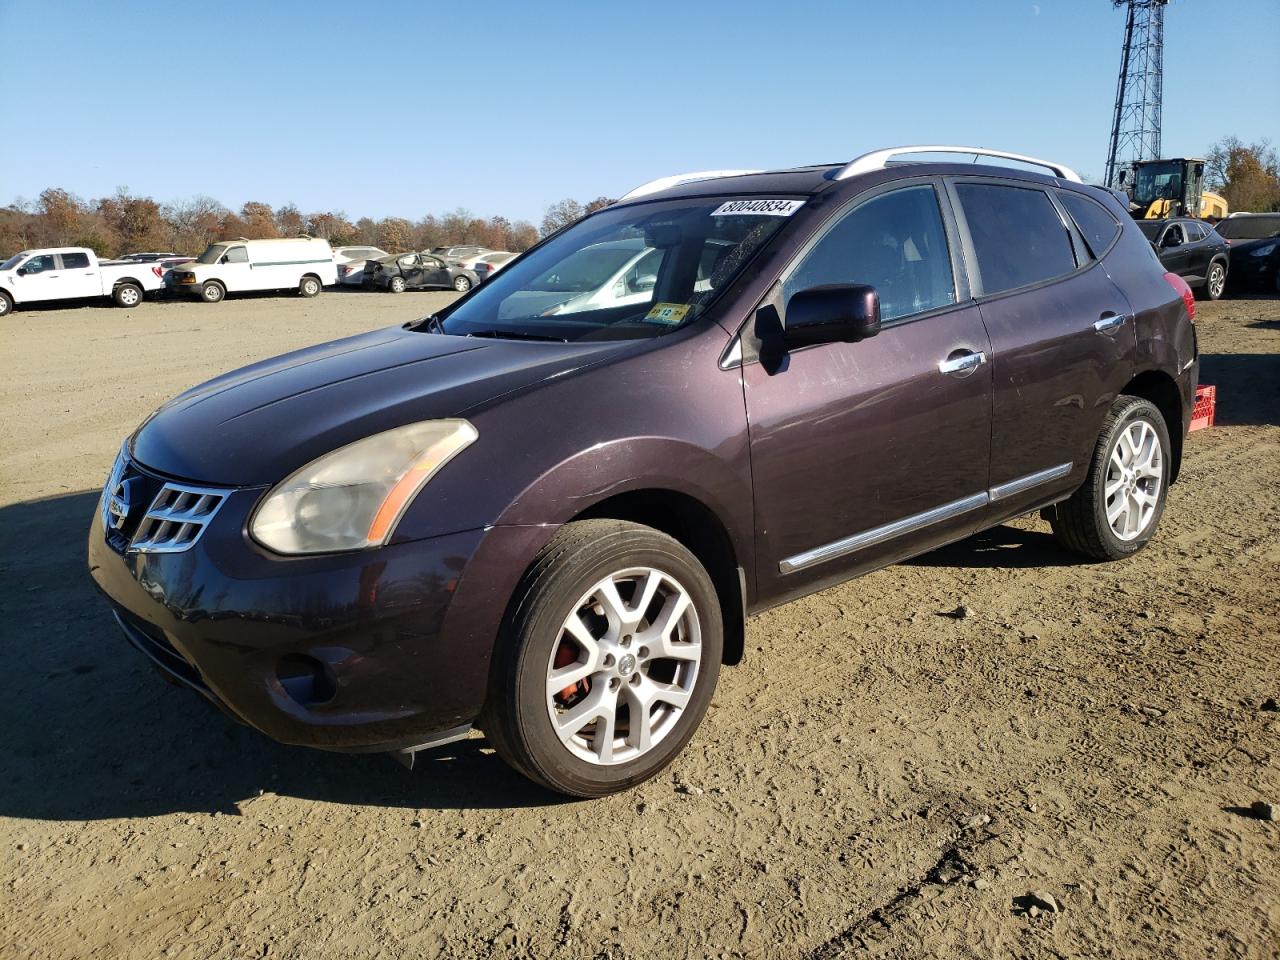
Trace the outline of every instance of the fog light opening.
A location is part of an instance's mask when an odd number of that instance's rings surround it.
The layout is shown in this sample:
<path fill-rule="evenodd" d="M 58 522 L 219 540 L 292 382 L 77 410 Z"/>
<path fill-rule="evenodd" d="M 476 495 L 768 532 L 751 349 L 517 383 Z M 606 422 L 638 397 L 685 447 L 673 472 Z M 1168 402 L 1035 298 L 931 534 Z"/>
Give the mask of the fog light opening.
<path fill-rule="evenodd" d="M 277 669 L 279 682 L 289 697 L 302 706 L 313 707 L 329 702 L 336 695 L 336 683 L 332 672 L 326 664 L 314 658 L 303 655 L 290 655 L 280 659 Z"/>

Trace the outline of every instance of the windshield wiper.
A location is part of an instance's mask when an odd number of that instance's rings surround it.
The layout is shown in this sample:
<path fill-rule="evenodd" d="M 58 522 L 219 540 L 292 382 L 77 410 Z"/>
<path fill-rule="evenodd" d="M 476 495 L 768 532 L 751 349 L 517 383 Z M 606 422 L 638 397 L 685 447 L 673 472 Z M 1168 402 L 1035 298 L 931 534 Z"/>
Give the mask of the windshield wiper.
<path fill-rule="evenodd" d="M 482 330 L 466 334 L 467 336 L 500 339 L 508 339 L 534 341 L 568 342 L 566 338 L 515 330 Z"/>

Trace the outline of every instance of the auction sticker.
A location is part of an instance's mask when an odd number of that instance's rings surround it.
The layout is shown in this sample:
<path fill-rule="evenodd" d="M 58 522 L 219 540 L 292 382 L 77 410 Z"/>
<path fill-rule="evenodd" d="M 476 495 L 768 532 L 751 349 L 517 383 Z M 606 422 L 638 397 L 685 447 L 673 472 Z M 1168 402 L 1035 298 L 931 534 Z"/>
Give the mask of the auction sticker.
<path fill-rule="evenodd" d="M 685 304 L 665 303 L 656 303 L 645 316 L 645 321 L 660 323 L 666 325 L 678 325 L 683 321 L 689 310 L 689 306 Z"/>
<path fill-rule="evenodd" d="M 803 206 L 805 201 L 801 200 L 775 199 L 747 199 L 728 201 L 712 212 L 710 216 L 747 215 L 754 215 L 787 217 L 791 215 Z"/>

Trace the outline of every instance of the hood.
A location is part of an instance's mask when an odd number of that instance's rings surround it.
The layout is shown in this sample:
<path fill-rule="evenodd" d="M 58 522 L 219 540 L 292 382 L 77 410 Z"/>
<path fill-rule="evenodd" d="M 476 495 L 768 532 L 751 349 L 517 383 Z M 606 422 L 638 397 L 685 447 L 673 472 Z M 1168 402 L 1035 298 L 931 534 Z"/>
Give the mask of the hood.
<path fill-rule="evenodd" d="M 626 347 L 627 341 L 579 344 L 498 340 L 439 335 L 392 328 L 316 346 L 251 365 L 199 385 L 163 405 L 138 429 L 132 440 L 132 455 L 143 465 L 165 475 L 212 485 L 253 486 L 274 484 L 313 459 L 363 437 L 415 421 L 458 416 L 491 399 L 575 370 Z"/>

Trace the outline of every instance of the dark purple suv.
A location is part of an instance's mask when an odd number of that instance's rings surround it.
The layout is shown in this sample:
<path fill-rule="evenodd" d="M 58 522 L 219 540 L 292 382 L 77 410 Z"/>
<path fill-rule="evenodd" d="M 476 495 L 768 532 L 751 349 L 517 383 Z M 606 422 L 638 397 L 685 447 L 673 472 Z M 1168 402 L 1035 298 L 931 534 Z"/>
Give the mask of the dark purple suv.
<path fill-rule="evenodd" d="M 740 661 L 747 615 L 1040 509 L 1065 547 L 1096 560 L 1125 558 L 1152 538 L 1179 465 L 1199 368 L 1189 289 L 1164 269 L 1118 200 L 1057 165 L 1036 161 L 1049 175 L 1004 166 L 921 162 L 918 148 L 897 148 L 850 162 L 771 172 L 715 172 L 665 178 L 551 236 L 438 315 L 261 362 L 196 387 L 159 408 L 123 445 L 89 535 L 89 566 L 129 640 L 161 668 L 248 725 L 289 744 L 402 755 L 482 729 L 501 756 L 534 780 L 569 795 L 601 795 L 651 778 L 684 747 L 708 708 L 721 666 Z"/>

